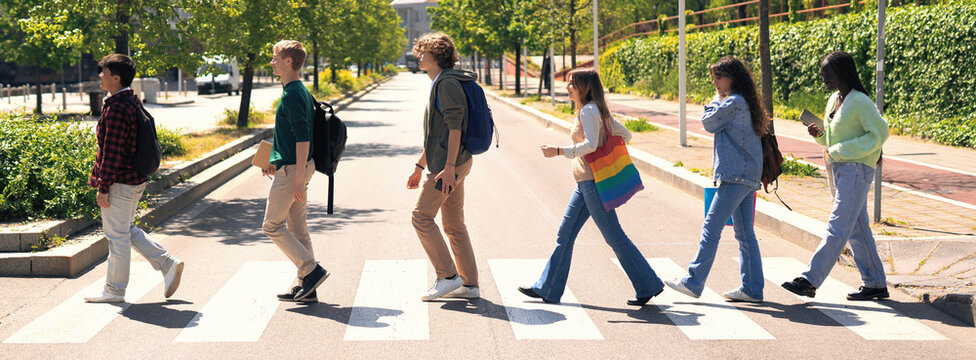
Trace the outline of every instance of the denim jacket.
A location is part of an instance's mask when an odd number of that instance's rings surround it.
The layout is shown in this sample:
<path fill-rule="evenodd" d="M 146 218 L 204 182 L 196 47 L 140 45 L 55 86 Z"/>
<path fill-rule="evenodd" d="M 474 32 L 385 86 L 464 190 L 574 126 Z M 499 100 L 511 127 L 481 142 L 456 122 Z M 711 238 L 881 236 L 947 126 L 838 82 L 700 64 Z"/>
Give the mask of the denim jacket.
<path fill-rule="evenodd" d="M 714 134 L 713 149 L 713 161 L 714 181 L 737 183 L 743 184 L 759 188 L 761 179 L 763 161 L 761 139 L 753 131 L 750 109 L 744 98 L 737 94 L 733 93 L 721 102 L 717 95 L 706 107 L 702 119 L 702 123 L 705 130 Z"/>

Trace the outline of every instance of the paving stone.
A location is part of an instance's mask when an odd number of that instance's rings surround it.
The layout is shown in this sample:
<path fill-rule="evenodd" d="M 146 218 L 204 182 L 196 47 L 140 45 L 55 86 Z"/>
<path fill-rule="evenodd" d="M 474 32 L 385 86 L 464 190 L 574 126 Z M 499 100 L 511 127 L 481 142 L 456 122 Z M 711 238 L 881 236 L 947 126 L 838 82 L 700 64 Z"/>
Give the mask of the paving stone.
<path fill-rule="evenodd" d="M 900 274 L 912 274 L 921 261 L 927 257 L 932 250 L 937 244 L 936 242 L 920 241 L 893 241 L 891 244 L 891 249 L 894 262 L 894 272 Z"/>
<path fill-rule="evenodd" d="M 0 256 L 0 274 L 7 276 L 27 276 L 31 275 L 31 259 L 29 254 L 21 253 L 2 253 Z"/>
<path fill-rule="evenodd" d="M 0 235 L 0 252 L 17 252 L 21 251 L 20 246 L 20 234 L 17 232 L 2 232 Z"/>
<path fill-rule="evenodd" d="M 947 266 L 956 262 L 970 254 L 976 251 L 976 243 L 966 242 L 942 242 L 939 246 L 926 261 L 917 273 L 920 274 L 936 274 L 942 270 Z"/>
<path fill-rule="evenodd" d="M 972 270 L 976 269 L 976 257 L 971 257 L 954 264 L 945 270 L 939 273 L 939 275 L 948 276 L 959 276 L 962 274 L 971 274 Z"/>

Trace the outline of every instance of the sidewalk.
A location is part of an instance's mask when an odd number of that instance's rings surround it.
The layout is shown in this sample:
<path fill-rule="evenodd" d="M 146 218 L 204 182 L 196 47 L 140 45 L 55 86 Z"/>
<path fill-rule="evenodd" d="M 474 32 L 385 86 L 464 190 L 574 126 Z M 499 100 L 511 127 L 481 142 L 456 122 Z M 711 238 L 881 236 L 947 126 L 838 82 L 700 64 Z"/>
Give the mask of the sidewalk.
<path fill-rule="evenodd" d="M 885 146 L 884 186 L 882 190 L 882 222 L 872 225 L 890 285 L 919 298 L 949 293 L 976 294 L 976 151 L 939 145 L 902 136 L 891 136 Z M 706 177 L 711 177 L 712 143 L 711 136 L 702 130 L 699 119 L 703 110 L 701 105 L 688 104 L 688 147 L 678 146 L 678 103 L 620 94 L 608 94 L 609 107 L 613 112 L 633 117 L 642 117 L 659 126 L 661 130 L 634 134 L 630 145 L 677 164 Z M 822 169 L 818 177 L 780 177 L 778 194 L 796 212 L 821 222 L 827 221 L 832 203 Z M 803 125 L 796 121 L 777 119 L 775 125 L 782 153 L 822 166 L 822 149 L 809 138 Z M 545 97 L 544 101 L 531 103 L 533 107 L 565 119 L 571 116 L 556 112 Z M 566 100 L 565 83 L 557 80 L 555 84 L 557 100 Z M 504 94 L 511 96 L 514 88 L 514 77 L 508 76 Z M 530 79 L 528 89 L 532 95 L 538 91 L 538 79 Z M 760 192 L 759 197 L 778 204 L 774 195 Z M 868 212 L 873 215 L 873 191 L 869 193 Z M 840 263 L 855 270 L 849 258 L 845 256 Z M 498 92 L 497 76 L 492 90 Z"/>

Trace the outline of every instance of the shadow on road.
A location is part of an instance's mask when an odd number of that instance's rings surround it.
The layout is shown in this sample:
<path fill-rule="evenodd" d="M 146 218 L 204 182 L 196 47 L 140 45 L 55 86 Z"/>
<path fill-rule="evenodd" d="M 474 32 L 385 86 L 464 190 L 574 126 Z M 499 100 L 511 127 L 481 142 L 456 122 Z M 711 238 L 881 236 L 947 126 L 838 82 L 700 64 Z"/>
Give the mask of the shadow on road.
<path fill-rule="evenodd" d="M 565 315 L 555 312 L 546 310 L 534 309 L 525 309 L 509 306 L 507 312 L 505 306 L 498 305 L 488 300 L 479 298 L 480 299 L 466 299 L 431 301 L 434 302 L 443 302 L 442 309 L 482 315 L 489 318 L 529 325 L 544 325 L 566 320 Z M 513 316 L 508 316 L 510 311 Z"/>
<path fill-rule="evenodd" d="M 375 157 L 392 157 L 404 155 L 419 155 L 423 148 L 412 146 L 400 146 L 381 143 L 366 143 L 364 144 L 348 144 L 343 154 L 343 159 L 349 159 Z"/>
<path fill-rule="evenodd" d="M 400 310 L 370 307 L 360 307 L 358 311 L 371 316 L 365 324 L 349 324 L 349 320 L 352 312 L 352 307 L 339 307 L 338 305 L 320 302 L 316 302 L 303 306 L 295 307 L 286 309 L 285 311 L 332 320 L 342 324 L 359 327 L 376 328 L 388 327 L 390 325 L 379 320 L 383 317 L 398 316 L 404 313 Z"/>
<path fill-rule="evenodd" d="M 148 324 L 171 329 L 181 329 L 185 327 L 199 314 L 197 311 L 172 309 L 166 306 L 173 305 L 188 305 L 194 303 L 181 300 L 170 300 L 163 302 L 132 304 L 126 310 L 121 313 L 122 316 L 132 320 Z"/>

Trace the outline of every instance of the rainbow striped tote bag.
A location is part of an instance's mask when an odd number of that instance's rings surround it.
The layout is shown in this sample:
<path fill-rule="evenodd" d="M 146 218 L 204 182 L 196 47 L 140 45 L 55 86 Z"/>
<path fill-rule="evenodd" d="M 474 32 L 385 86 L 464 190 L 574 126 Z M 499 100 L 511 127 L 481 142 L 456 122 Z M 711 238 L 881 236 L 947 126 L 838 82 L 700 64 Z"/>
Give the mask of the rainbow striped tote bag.
<path fill-rule="evenodd" d="M 610 129 L 604 121 L 605 132 L 608 136 L 606 142 L 591 153 L 583 156 L 593 173 L 597 190 L 606 210 L 610 211 L 624 204 L 635 194 L 644 188 L 637 170 L 627 150 L 625 142 L 621 136 L 610 136 Z"/>

